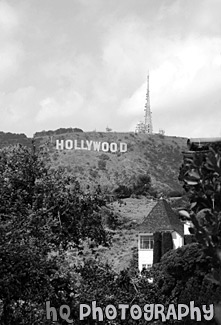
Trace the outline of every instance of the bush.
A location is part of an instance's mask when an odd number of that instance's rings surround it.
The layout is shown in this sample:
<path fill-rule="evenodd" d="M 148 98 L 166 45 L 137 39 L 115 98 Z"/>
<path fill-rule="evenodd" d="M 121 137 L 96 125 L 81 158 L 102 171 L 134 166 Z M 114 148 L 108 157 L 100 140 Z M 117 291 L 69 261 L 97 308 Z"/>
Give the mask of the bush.
<path fill-rule="evenodd" d="M 101 170 L 106 170 L 106 161 L 104 160 L 98 160 L 98 168 Z"/>
<path fill-rule="evenodd" d="M 184 235 L 184 245 L 192 244 L 192 243 L 196 242 L 195 236 L 193 235 Z"/>
<path fill-rule="evenodd" d="M 157 294 L 162 298 L 164 306 L 166 306 L 171 303 L 177 304 L 180 303 L 189 305 L 190 301 L 194 301 L 194 305 L 201 308 L 202 304 L 210 305 L 218 302 L 221 294 L 221 289 L 219 284 L 210 281 L 209 278 L 212 267 L 212 261 L 211 257 L 206 256 L 202 247 L 197 243 L 193 244 L 184 246 L 175 250 L 172 250 L 167 253 L 161 258 L 161 262 L 153 266 L 153 274 L 155 281 Z M 184 319 L 183 324 L 191 325 L 196 323 L 196 321 L 190 320 L 189 316 Z M 202 318 L 200 324 L 216 324 L 215 320 L 206 321 Z M 169 321 L 168 319 L 167 324 L 174 324 L 174 321 Z"/>
<path fill-rule="evenodd" d="M 113 193 L 115 194 L 118 199 L 128 198 L 130 197 L 132 193 L 132 189 L 124 185 L 120 185 L 119 187 L 115 189 Z"/>
<path fill-rule="evenodd" d="M 50 168 L 43 157 L 32 149 L 20 146 L 8 147 L 0 150 L 0 259 L 1 263 L 0 272 L 0 321 L 1 325 L 15 324 L 19 325 L 26 324 L 49 324 L 41 320 L 45 314 L 42 305 L 43 300 L 51 300 L 55 306 L 61 305 L 63 301 L 70 302 L 71 298 L 70 294 L 74 291 L 74 279 L 70 280 L 70 274 L 65 271 L 65 262 L 64 251 L 70 243 L 78 249 L 82 240 L 89 238 L 97 245 L 103 244 L 108 245 L 109 234 L 104 230 L 101 218 L 100 208 L 105 203 L 103 197 L 97 191 L 94 195 L 82 193 L 78 182 L 72 177 L 68 176 L 63 168 L 55 169 Z M 56 251 L 57 255 L 53 256 Z"/>
<path fill-rule="evenodd" d="M 151 186 L 151 178 L 149 174 L 150 173 L 145 173 L 147 174 L 142 174 L 138 175 L 136 180 L 133 186 L 133 193 L 137 195 L 142 195 L 147 194 L 147 193 Z"/>
<path fill-rule="evenodd" d="M 107 154 L 103 154 L 103 153 L 99 156 L 100 160 L 105 160 L 103 161 L 107 160 L 110 160 L 110 158 Z"/>

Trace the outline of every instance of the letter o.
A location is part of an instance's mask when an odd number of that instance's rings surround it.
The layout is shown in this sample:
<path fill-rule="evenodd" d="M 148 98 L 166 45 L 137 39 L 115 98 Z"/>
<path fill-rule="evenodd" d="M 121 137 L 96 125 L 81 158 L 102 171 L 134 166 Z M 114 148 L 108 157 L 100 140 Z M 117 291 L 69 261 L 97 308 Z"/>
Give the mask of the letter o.
<path fill-rule="evenodd" d="M 113 152 L 117 152 L 117 144 L 115 143 L 111 143 L 110 146 L 110 151 Z"/>
<path fill-rule="evenodd" d="M 69 150 L 72 149 L 73 149 L 73 141 L 71 140 L 66 140 L 65 143 L 65 148 Z"/>
<path fill-rule="evenodd" d="M 109 151 L 109 143 L 105 142 L 103 142 L 102 145 L 102 151 L 107 152 Z"/>
<path fill-rule="evenodd" d="M 109 320 L 112 320 L 116 318 L 117 317 L 117 313 L 116 309 L 114 305 L 109 305 L 105 308 L 105 312 L 106 316 Z M 112 312 L 112 314 L 110 314 L 110 309 Z"/>

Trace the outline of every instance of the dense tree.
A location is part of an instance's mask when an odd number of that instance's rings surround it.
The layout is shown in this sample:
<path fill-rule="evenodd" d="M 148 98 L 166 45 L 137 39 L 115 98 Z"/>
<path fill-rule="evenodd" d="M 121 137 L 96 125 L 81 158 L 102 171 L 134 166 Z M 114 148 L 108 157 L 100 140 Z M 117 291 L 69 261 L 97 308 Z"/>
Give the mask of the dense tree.
<path fill-rule="evenodd" d="M 176 250 L 171 250 L 163 256 L 160 263 L 154 265 L 152 271 L 157 292 L 166 307 L 172 303 L 176 305 L 181 304 L 189 305 L 190 301 L 194 301 L 194 305 L 202 309 L 202 304 L 210 305 L 218 302 L 221 294 L 221 289 L 219 285 L 210 281 L 210 273 L 213 266 L 212 263 L 212 257 L 206 255 L 201 244 L 196 243 L 195 243 L 181 247 Z M 190 325 L 196 323 L 196 320 L 191 320 L 189 315 L 183 319 L 182 324 L 186 324 Z M 215 320 L 207 321 L 202 317 L 200 324 L 216 324 Z M 172 320 L 168 320 L 167 324 L 176 324 L 176 322 Z"/>
<path fill-rule="evenodd" d="M 114 195 L 119 199 L 129 198 L 133 192 L 132 188 L 130 187 L 128 187 L 124 185 L 119 185 L 113 192 Z"/>
<path fill-rule="evenodd" d="M 183 164 L 180 169 L 180 173 L 179 178 L 183 183 L 191 204 L 189 209 L 190 217 L 195 227 L 190 231 L 195 235 L 196 239 L 203 247 L 206 253 L 212 258 L 213 270 L 213 281 L 221 284 L 221 260 L 220 256 L 221 246 L 221 152 L 220 143 L 209 143 L 205 150 L 194 148 L 195 152 L 185 154 Z"/>
<path fill-rule="evenodd" d="M 63 168 L 55 170 L 51 168 L 47 167 L 45 158 L 26 147 L 18 146 L 1 150 L 0 155 L 0 180 L 1 184 L 0 191 L 0 215 L 2 220 L 21 223 L 26 221 L 30 227 L 29 231 L 30 235 L 39 231 L 42 237 L 42 229 L 46 235 L 47 231 L 50 231 L 49 241 L 66 244 L 70 241 L 78 242 L 79 238 L 87 237 L 93 237 L 99 244 L 106 241 L 106 234 L 102 226 L 99 211 L 99 207 L 105 203 L 102 196 L 97 193 L 92 194 L 85 194 L 81 191 L 79 183 L 72 177 L 68 176 Z M 49 228 L 45 225 L 51 224 Z"/>
<path fill-rule="evenodd" d="M 51 324 L 45 318 L 45 300 L 49 301 L 58 311 L 61 304 L 71 306 L 71 316 L 75 324 L 81 324 L 78 311 L 80 302 L 90 304 L 94 299 L 101 308 L 111 304 L 138 304 L 141 308 L 146 304 L 155 303 L 169 304 L 188 303 L 193 300 L 198 304 L 216 302 L 220 292 L 218 283 L 209 281 L 208 276 L 213 269 L 219 270 L 217 259 L 217 248 L 220 244 L 220 209 L 219 174 L 216 168 L 218 156 L 214 152 L 215 158 L 213 168 L 207 159 L 201 161 L 206 166 L 198 165 L 192 160 L 184 167 L 182 176 L 191 201 L 191 217 L 195 226 L 194 232 L 200 244 L 193 244 L 165 254 L 160 263 L 156 263 L 151 271 L 141 277 L 131 270 L 124 270 L 118 274 L 108 265 L 104 265 L 99 262 L 95 247 L 99 244 L 108 245 L 109 238 L 102 225 L 100 208 L 105 202 L 99 190 L 92 195 L 83 193 L 74 177 L 69 177 L 64 168 L 54 169 L 50 168 L 48 158 L 30 149 L 19 146 L 4 149 L 0 151 L 0 311 L 0 321 L 2 325 L 43 324 Z M 139 178 L 135 185 L 138 191 L 148 191 L 151 187 L 149 176 Z M 128 312 L 126 320 L 116 319 L 115 324 L 146 324 L 145 319 L 133 320 Z M 83 247 L 85 242 L 88 242 L 89 255 L 85 254 Z M 58 324 L 67 324 L 67 321 L 58 316 Z M 97 324 L 90 317 L 84 323 Z M 211 187 L 215 192 L 211 201 Z M 187 318 L 184 324 L 191 324 L 191 321 Z M 109 320 L 105 319 L 103 324 L 110 324 Z M 166 323 L 177 324 L 172 319 Z M 76 252 L 71 258 L 70 252 Z M 150 284 L 150 277 L 155 279 Z M 203 254 L 206 248 L 207 255 Z"/>
<path fill-rule="evenodd" d="M 29 148 L 19 146 L 3 148 L 0 152 L 0 275 L 0 298 L 2 307 L 1 314 L 1 324 L 19 324 L 40 322 L 44 315 L 44 300 L 49 299 L 56 300 L 57 304 L 61 303 L 60 287 L 67 288 L 63 291 L 67 297 L 71 284 L 71 278 L 68 272 L 63 272 L 61 266 L 65 260 L 64 248 L 70 243 L 78 247 L 84 238 L 91 238 L 95 243 L 108 245 L 108 235 L 101 224 L 100 206 L 105 203 L 102 197 L 97 192 L 93 195 L 83 193 L 77 181 L 73 178 L 67 176 L 64 169 L 54 170 L 48 166 L 47 158 Z M 56 253 L 54 258 L 52 252 Z"/>
<path fill-rule="evenodd" d="M 133 185 L 133 193 L 140 195 L 147 194 L 151 187 L 151 177 L 149 173 L 145 173 L 147 174 L 139 174 L 136 179 L 135 183 Z"/>
<path fill-rule="evenodd" d="M 139 195 L 150 195 L 155 197 L 157 196 L 157 192 L 152 186 L 151 177 L 149 173 L 148 172 L 143 174 L 139 174 L 136 176 L 132 176 L 130 180 L 128 185 L 120 185 L 114 190 L 114 194 L 116 197 L 121 199 L 130 197 L 132 194 Z"/>

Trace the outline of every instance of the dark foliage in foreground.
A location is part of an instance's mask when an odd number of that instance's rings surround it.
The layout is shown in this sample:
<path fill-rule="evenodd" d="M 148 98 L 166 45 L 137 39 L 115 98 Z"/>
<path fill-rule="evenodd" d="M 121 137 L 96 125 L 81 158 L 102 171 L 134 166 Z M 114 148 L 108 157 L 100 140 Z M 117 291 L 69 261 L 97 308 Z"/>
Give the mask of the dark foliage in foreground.
<path fill-rule="evenodd" d="M 221 285 L 221 152 L 220 143 L 214 143 L 209 144 L 207 150 L 194 149 L 195 151 L 184 153 L 184 160 L 180 169 L 179 180 L 183 182 L 183 186 L 188 195 L 191 204 L 189 209 L 190 217 L 194 226 L 191 230 L 192 234 L 194 234 L 196 239 L 203 247 L 205 252 L 212 260 L 212 266 L 213 264 L 211 280 L 215 283 Z M 217 320 L 220 321 L 221 311 L 221 307 L 217 309 Z"/>
<path fill-rule="evenodd" d="M 74 246 L 78 246 L 80 241 L 86 238 L 92 238 L 95 243 L 108 245 L 108 236 L 102 225 L 99 207 L 104 204 L 103 198 L 96 193 L 92 196 L 83 193 L 75 179 L 68 177 L 63 169 L 53 170 L 45 164 L 45 157 L 35 153 L 35 151 L 19 145 L 15 147 L 8 147 L 0 150 L 0 276 L 1 324 L 19 324 L 39 322 L 45 312 L 43 306 L 46 299 L 55 299 L 60 302 L 58 281 L 62 287 L 70 286 L 69 275 L 63 276 L 60 268 L 62 257 L 61 253 L 68 243 L 72 242 Z M 52 252 L 57 252 L 60 260 L 52 256 Z"/>
<path fill-rule="evenodd" d="M 198 305 L 216 302 L 220 294 L 220 289 L 217 283 L 209 282 L 208 277 L 214 265 L 212 256 L 204 255 L 202 246 L 198 244 L 193 244 L 165 254 L 160 263 L 156 263 L 151 271 L 144 273 L 142 277 L 131 270 L 124 270 L 118 274 L 108 265 L 101 264 L 93 252 L 93 247 L 99 244 L 108 245 L 108 236 L 103 227 L 100 214 L 100 207 L 105 203 L 100 191 L 92 195 L 83 193 L 75 179 L 67 176 L 64 169 L 53 170 L 46 165 L 46 158 L 32 150 L 18 146 L 4 149 L 0 151 L 0 309 L 0 324 L 7 325 L 40 324 L 45 325 L 52 324 L 51 320 L 46 320 L 46 314 L 45 301 L 49 301 L 58 311 L 61 305 L 68 305 L 71 309 L 71 316 L 75 324 L 82 324 L 79 318 L 79 304 L 83 303 L 88 304 L 95 300 L 98 306 L 104 307 L 111 304 L 116 306 L 120 303 L 131 305 L 138 304 L 142 309 L 145 304 L 162 304 L 166 306 L 172 303 L 187 303 L 193 299 Z M 133 320 L 127 312 L 126 319 L 122 321 L 119 316 L 114 322 L 118 324 L 138 324 L 142 325 L 147 323 L 142 316 L 140 320 Z M 91 243 L 91 254 L 87 257 L 81 252 L 84 241 Z M 84 324 L 96 324 L 97 322 L 88 316 Z M 58 314 L 58 324 L 68 324 Z M 193 324 L 188 317 L 181 324 Z M 166 324 L 180 324 L 175 321 L 167 319 Z M 110 324 L 110 321 L 105 318 L 102 324 Z M 215 324 L 214 320 L 204 324 Z M 153 283 L 149 282 L 150 278 L 154 279 Z M 75 255 L 67 255 L 75 251 Z M 157 324 L 150 320 L 149 324 Z"/>

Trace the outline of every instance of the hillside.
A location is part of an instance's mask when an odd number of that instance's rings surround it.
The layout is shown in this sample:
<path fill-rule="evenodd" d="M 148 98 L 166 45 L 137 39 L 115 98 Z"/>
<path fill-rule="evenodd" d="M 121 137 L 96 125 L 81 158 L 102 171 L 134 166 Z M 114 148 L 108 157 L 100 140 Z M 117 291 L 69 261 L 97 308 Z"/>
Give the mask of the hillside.
<path fill-rule="evenodd" d="M 138 251 L 138 234 L 139 230 L 136 229 L 138 225 L 142 223 L 143 220 L 157 203 L 157 200 L 150 199 L 143 197 L 141 198 L 129 198 L 118 201 L 115 201 L 102 208 L 103 222 L 107 231 L 110 232 L 112 238 L 110 247 L 98 246 L 100 247 L 93 248 L 96 258 L 102 262 L 109 264 L 118 272 L 126 268 L 130 268 L 132 265 L 137 267 Z M 171 207 L 175 205 L 181 207 L 183 206 L 183 199 L 176 199 L 178 198 L 169 200 Z M 84 256 L 91 256 L 91 252 L 88 248 L 84 250 Z M 110 222 L 115 220 L 117 224 Z M 115 217 L 109 219 L 111 215 Z"/>
<path fill-rule="evenodd" d="M 27 137 L 25 134 L 19 134 L 8 132 L 7 133 L 0 131 L 0 148 L 2 148 L 10 145 L 14 145 L 18 143 L 22 144 L 22 145 L 30 147 L 32 144 L 32 139 Z"/>
<path fill-rule="evenodd" d="M 81 184 L 85 187 L 89 184 L 91 188 L 100 184 L 103 190 L 111 191 L 120 185 L 130 186 L 139 174 L 150 173 L 153 185 L 158 191 L 165 190 L 165 191 L 176 190 L 180 191 L 181 187 L 177 179 L 182 161 L 182 151 L 186 149 L 187 138 L 165 136 L 157 134 L 151 135 L 129 133 L 101 132 L 71 132 L 67 133 L 48 136 L 35 136 L 35 141 L 48 150 L 51 156 L 52 162 L 54 167 L 65 166 L 68 172 L 77 177 Z M 72 149 L 56 150 L 56 140 L 60 141 L 58 142 L 69 140 L 69 145 L 75 143 L 78 149 Z M 116 152 L 105 152 L 101 150 L 101 146 L 104 142 L 117 144 L 111 148 L 118 149 Z M 119 152 L 120 143 L 125 143 L 127 146 L 127 152 Z M 100 151 L 93 150 L 92 140 L 100 144 Z M 85 150 L 87 146 L 86 142 L 91 144 L 90 150 Z M 83 145 L 82 150 L 79 149 Z"/>
<path fill-rule="evenodd" d="M 97 249 L 97 254 L 102 262 L 107 262 L 113 266 L 117 271 L 123 270 L 125 268 L 130 267 L 131 263 L 133 259 L 137 259 L 138 236 L 138 232 L 136 230 L 136 226 L 142 222 L 144 218 L 151 210 L 156 203 L 156 201 L 145 198 L 138 199 L 134 198 L 128 198 L 123 200 L 120 202 L 116 201 L 108 205 L 107 209 L 104 208 L 103 215 L 106 216 L 111 212 L 115 215 L 119 224 L 115 229 L 111 231 L 112 235 L 111 246 L 108 250 L 102 247 Z M 109 227 L 107 231 L 110 231 Z M 108 228 L 108 224 L 106 221 L 107 226 Z"/>
<path fill-rule="evenodd" d="M 131 185 L 139 174 L 150 173 L 152 182 L 157 191 L 183 190 L 178 181 L 179 169 L 182 163 L 182 151 L 186 149 L 186 145 L 187 139 L 183 138 L 158 135 L 149 135 L 129 133 L 78 132 L 69 130 L 65 133 L 61 133 L 62 129 L 55 131 L 47 131 L 35 133 L 34 142 L 36 147 L 44 148 L 48 151 L 51 158 L 52 165 L 56 168 L 60 166 L 65 166 L 68 172 L 76 177 L 85 189 L 89 184 L 91 188 L 99 185 L 109 193 L 115 189 L 118 185 Z M 135 230 L 135 226 L 140 223 L 155 202 L 148 198 L 143 197 L 139 199 L 135 198 L 130 198 L 110 203 L 103 211 L 102 215 L 105 226 L 112 234 L 112 245 L 110 249 L 102 246 L 97 248 L 97 255 L 103 262 L 107 261 L 118 271 L 130 266 L 132 258 L 136 259 L 137 249 L 137 233 Z M 16 134 L 0 132 L 0 147 L 18 143 L 31 146 L 33 139 L 27 137 L 23 134 Z M 80 149 L 72 149 L 56 150 L 56 140 L 65 140 L 70 140 L 75 141 L 78 148 L 82 146 L 86 148 L 86 139 L 91 145 L 90 150 Z M 101 144 L 99 151 L 93 150 L 93 141 L 104 143 L 116 143 L 117 147 L 116 152 L 103 152 Z M 109 225 L 108 217 L 111 212 L 116 217 L 117 225 L 114 229 Z M 125 152 L 120 152 L 120 143 L 127 145 L 127 151 L 123 148 Z"/>

